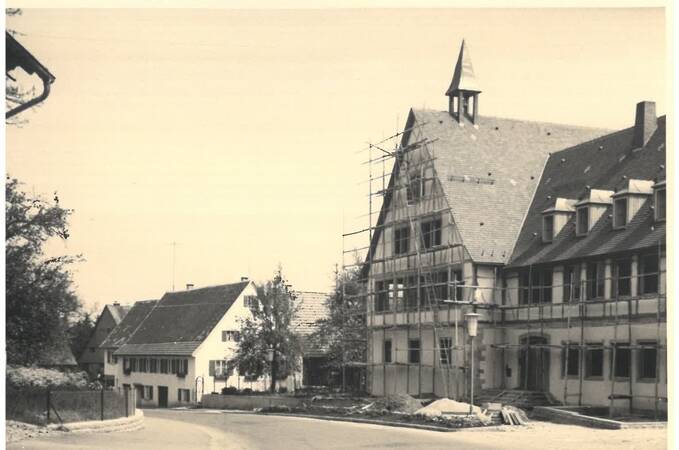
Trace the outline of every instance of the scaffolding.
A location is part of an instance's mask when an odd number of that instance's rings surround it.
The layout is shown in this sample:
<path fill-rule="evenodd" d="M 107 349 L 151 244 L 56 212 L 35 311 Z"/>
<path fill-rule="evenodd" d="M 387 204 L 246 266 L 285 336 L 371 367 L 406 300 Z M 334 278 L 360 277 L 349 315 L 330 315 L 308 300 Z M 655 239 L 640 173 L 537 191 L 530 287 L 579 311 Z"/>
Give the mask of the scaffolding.
<path fill-rule="evenodd" d="M 522 330 L 527 338 L 517 344 L 492 342 L 487 348 L 501 351 L 502 371 L 507 357 L 506 351 L 518 350 L 524 361 L 522 386 L 528 387 L 531 351 L 538 350 L 538 370 L 544 370 L 543 358 L 552 350 L 558 350 L 562 355 L 563 404 L 572 404 L 571 398 L 577 397 L 577 404 L 582 406 L 587 352 L 593 349 L 611 353 L 609 409 L 612 415 L 617 400 L 629 400 L 629 412 L 633 411 L 633 399 L 650 397 L 634 392 L 631 366 L 628 380 L 615 380 L 619 351 L 639 352 L 649 349 L 655 350 L 656 362 L 653 402 L 655 417 L 659 415 L 659 403 L 667 400 L 659 391 L 661 353 L 668 353 L 663 342 L 662 324 L 666 322 L 666 296 L 661 293 L 661 284 L 665 271 L 662 267 L 663 242 L 657 242 L 658 271 L 620 276 L 618 272 L 589 280 L 585 264 L 577 264 L 578 276 L 565 283 L 542 284 L 532 265 L 528 266 L 528 283 L 514 288 L 500 285 L 498 274 L 484 277 L 471 270 L 474 264 L 459 235 L 436 171 L 436 140 L 427 138 L 423 131 L 427 123 L 417 124 L 366 147 L 368 175 L 368 204 L 367 225 L 342 234 L 343 270 L 361 268 L 359 280 L 365 289 L 357 295 L 366 304 L 368 384 L 374 389 L 377 368 L 381 370 L 382 394 L 395 393 L 398 384 L 394 380 L 392 392 L 388 392 L 387 374 L 390 367 L 405 367 L 405 393 L 423 396 L 423 367 L 428 366 L 432 369 L 431 393 L 437 393 L 436 377 L 438 372 L 444 396 L 467 398 L 469 372 L 468 339 L 459 336 L 463 311 L 483 311 L 485 320 L 493 330 Z M 653 296 L 621 296 L 617 286 L 622 282 L 632 283 L 646 276 L 657 276 L 658 292 Z M 594 345 L 586 342 L 586 331 L 593 321 L 613 326 L 613 345 Z M 633 345 L 633 327 L 640 319 L 656 321 L 655 345 Z M 404 329 L 406 346 L 393 346 L 394 358 L 376 358 L 377 341 L 384 353 L 387 333 Z M 538 339 L 532 342 L 531 337 L 546 338 L 545 327 L 566 329 L 566 342 L 547 344 Z M 587 291 L 598 283 L 617 288 L 614 296 L 591 299 Z M 568 369 L 571 351 L 577 351 L 577 390 L 571 392 Z M 568 296 L 558 303 L 544 300 L 542 292 L 547 289 L 568 291 Z M 430 331 L 433 342 L 429 348 L 422 347 L 424 330 Z M 417 373 L 417 388 L 411 388 L 411 370 L 415 366 Z M 616 392 L 616 385 L 628 383 L 628 392 L 623 394 Z M 423 362 L 422 353 L 434 352 L 427 366 Z M 623 326 L 626 330 L 627 346 L 619 342 Z M 411 348 L 411 334 L 415 334 L 420 346 Z M 438 226 L 422 226 L 439 216 Z M 572 342 L 571 333 L 577 330 L 577 343 Z M 505 376 L 501 375 L 501 388 L 505 388 Z M 346 245 L 346 240 L 356 240 L 354 245 Z M 347 254 L 355 259 L 347 264 Z M 655 310 L 647 308 L 655 301 Z M 405 241 L 415 243 L 411 249 Z M 452 380 L 456 389 L 449 388 Z"/>

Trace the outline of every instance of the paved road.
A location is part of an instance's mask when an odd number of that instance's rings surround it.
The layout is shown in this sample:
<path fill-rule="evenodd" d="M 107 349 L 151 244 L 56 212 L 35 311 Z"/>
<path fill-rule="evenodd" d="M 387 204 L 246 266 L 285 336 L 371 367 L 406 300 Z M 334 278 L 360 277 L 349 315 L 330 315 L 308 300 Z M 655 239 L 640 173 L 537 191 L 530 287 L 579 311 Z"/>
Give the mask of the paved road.
<path fill-rule="evenodd" d="M 138 431 L 98 434 L 62 435 L 13 443 L 7 449 L 164 449 L 281 449 L 355 449 L 362 448 L 377 449 L 410 448 L 466 450 L 548 448 L 555 450 L 575 449 L 580 450 L 590 449 L 605 450 L 637 449 L 650 450 L 667 448 L 666 430 L 595 430 L 572 426 L 536 423 L 528 427 L 504 427 L 507 431 L 472 430 L 446 433 L 299 418 L 229 413 L 207 410 L 146 410 L 145 427 Z"/>

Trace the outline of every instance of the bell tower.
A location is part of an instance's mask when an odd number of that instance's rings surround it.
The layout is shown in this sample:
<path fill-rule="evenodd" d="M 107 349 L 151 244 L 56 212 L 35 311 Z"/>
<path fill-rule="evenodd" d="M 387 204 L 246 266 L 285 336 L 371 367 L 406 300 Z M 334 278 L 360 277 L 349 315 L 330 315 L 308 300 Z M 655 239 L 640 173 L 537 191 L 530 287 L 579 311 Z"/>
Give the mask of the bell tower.
<path fill-rule="evenodd" d="M 449 112 L 460 124 L 465 117 L 475 124 L 478 119 L 478 99 L 481 92 L 476 79 L 473 68 L 469 51 L 463 39 L 454 73 L 453 78 L 446 94 L 449 98 Z"/>

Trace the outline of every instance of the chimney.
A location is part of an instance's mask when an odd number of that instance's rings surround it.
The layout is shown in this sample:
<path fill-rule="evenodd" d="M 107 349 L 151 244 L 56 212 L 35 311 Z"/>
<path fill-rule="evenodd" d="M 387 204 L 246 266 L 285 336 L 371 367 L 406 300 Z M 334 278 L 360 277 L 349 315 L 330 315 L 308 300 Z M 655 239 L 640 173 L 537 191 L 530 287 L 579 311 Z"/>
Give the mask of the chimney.
<path fill-rule="evenodd" d="M 657 128 L 657 120 L 655 108 L 655 102 L 649 101 L 642 101 L 637 104 L 634 131 L 633 144 L 635 148 L 645 146 L 648 141 Z"/>
<path fill-rule="evenodd" d="M 114 301 L 113 304 L 113 306 L 120 306 L 120 303 L 118 301 Z"/>
<path fill-rule="evenodd" d="M 191 290 L 194 286 L 194 284 L 192 283 L 187 283 L 186 286 L 186 290 Z"/>
<path fill-rule="evenodd" d="M 242 276 L 241 278 L 241 282 L 249 281 L 249 277 L 246 276 Z"/>

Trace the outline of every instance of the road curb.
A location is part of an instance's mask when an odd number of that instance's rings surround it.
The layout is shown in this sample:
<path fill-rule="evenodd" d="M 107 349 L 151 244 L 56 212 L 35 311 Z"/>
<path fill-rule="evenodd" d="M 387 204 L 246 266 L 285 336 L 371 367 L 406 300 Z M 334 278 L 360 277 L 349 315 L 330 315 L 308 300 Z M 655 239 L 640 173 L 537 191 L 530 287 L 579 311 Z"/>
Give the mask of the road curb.
<path fill-rule="evenodd" d="M 451 428 L 438 426 L 400 422 L 371 419 L 356 418 L 336 416 L 330 416 L 303 414 L 273 413 L 262 412 L 255 414 L 290 417 L 297 417 L 321 420 L 347 422 L 363 424 L 367 424 L 416 429 L 428 431 L 447 432 L 454 432 L 468 430 L 471 428 L 481 428 L 486 430 L 494 427 L 480 427 L 458 428 Z"/>
<path fill-rule="evenodd" d="M 142 428 L 144 417 L 143 411 L 137 409 L 134 416 L 108 420 L 100 421 L 87 421 L 62 424 L 51 424 L 46 427 L 53 430 L 77 433 L 104 432 L 133 431 Z"/>

